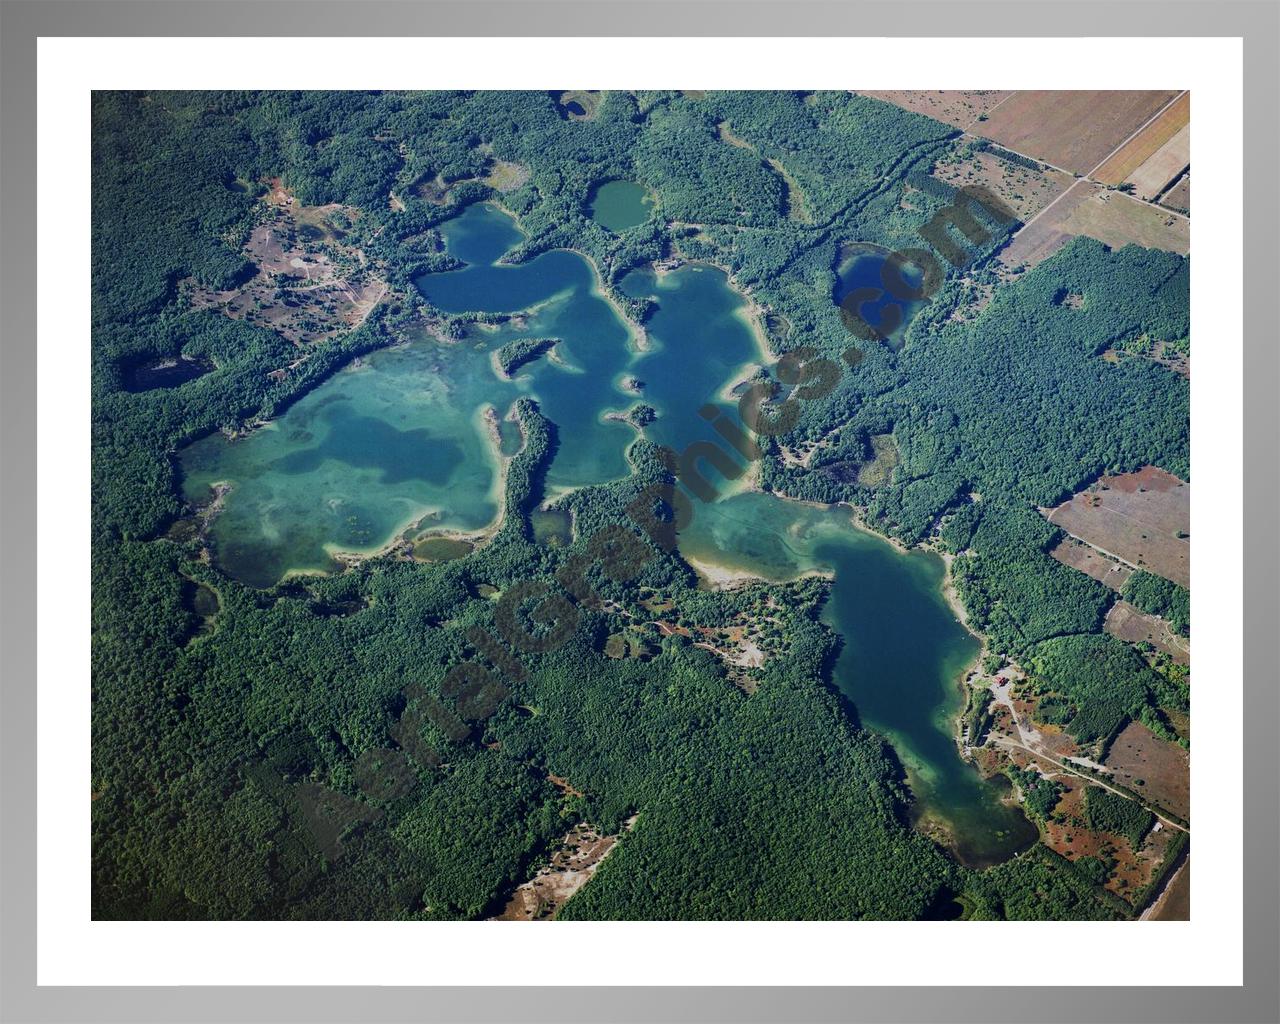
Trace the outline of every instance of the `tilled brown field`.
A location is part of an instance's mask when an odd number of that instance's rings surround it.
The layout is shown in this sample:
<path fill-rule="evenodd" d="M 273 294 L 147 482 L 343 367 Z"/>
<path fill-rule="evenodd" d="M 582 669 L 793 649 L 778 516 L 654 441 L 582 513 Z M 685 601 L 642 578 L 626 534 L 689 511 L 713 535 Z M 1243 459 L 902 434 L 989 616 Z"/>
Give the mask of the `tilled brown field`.
<path fill-rule="evenodd" d="M 1127 180 L 1132 180 L 1131 175 L 1190 123 L 1190 93 L 1186 92 L 1170 105 L 1143 130 L 1106 161 L 1093 176 L 1098 180 L 1107 184 L 1117 185 Z"/>
<path fill-rule="evenodd" d="M 1054 509 L 1045 511 L 1047 518 L 1073 536 L 1130 565 L 1159 575 L 1185 587 L 1190 587 L 1190 485 L 1157 467 L 1146 467 L 1138 472 L 1103 478 Z"/>
<path fill-rule="evenodd" d="M 1179 93 L 1175 91 L 1129 91 L 1074 90 L 1016 92 L 990 111 L 988 119 L 974 126 L 973 131 L 1018 152 L 1079 174 L 1089 174 L 1114 150 Z"/>
<path fill-rule="evenodd" d="M 1132 722 L 1113 740 L 1104 764 L 1113 772 L 1115 780 L 1127 788 L 1144 795 L 1148 800 L 1188 821 L 1190 817 L 1190 775 L 1189 752 L 1178 744 L 1159 738 L 1140 722 Z"/>
<path fill-rule="evenodd" d="M 1190 164 L 1190 126 L 1186 125 L 1137 168 L 1127 179 L 1133 184 L 1135 194 L 1144 199 L 1150 199 L 1162 193 L 1168 185 L 1181 175 Z"/>

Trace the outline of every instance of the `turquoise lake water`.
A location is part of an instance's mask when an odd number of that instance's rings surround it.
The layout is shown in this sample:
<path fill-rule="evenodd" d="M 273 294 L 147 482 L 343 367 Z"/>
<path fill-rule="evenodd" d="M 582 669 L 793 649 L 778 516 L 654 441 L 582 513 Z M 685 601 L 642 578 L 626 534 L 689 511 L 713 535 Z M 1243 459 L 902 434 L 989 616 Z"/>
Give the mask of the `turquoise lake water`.
<path fill-rule="evenodd" d="M 592 266 L 576 252 L 550 251 L 519 267 L 498 262 L 522 237 L 511 218 L 490 204 L 477 204 L 441 228 L 448 250 L 468 266 L 417 280 L 424 297 L 441 310 L 522 314 L 497 328 L 472 327 L 462 341 L 446 344 L 425 336 L 374 354 L 322 384 L 269 425 L 234 443 L 214 434 L 180 453 L 186 495 L 193 501 L 207 500 L 216 482 L 231 488 L 210 528 L 215 560 L 227 573 L 255 586 L 271 586 L 290 571 L 331 571 L 334 552 L 375 550 L 403 531 L 439 528 L 478 531 L 497 515 L 497 457 L 483 417 L 488 408 L 503 416 L 517 397 L 532 396 L 557 427 L 560 446 L 547 474 L 547 493 L 626 475 L 625 449 L 637 437 L 634 427 L 603 419 L 643 401 L 659 413 L 645 435 L 680 452 L 693 441 L 719 439 L 701 409 L 710 404 L 736 420 L 736 410 L 719 396 L 764 358 L 740 297 L 716 268 L 693 264 L 665 274 L 636 270 L 621 282 L 626 294 L 653 298 L 659 308 L 647 323 L 647 350 L 599 290 Z M 991 863 L 1034 841 L 1036 830 L 959 756 L 951 734 L 961 700 L 956 681 L 978 648 L 941 598 L 942 562 L 926 553 L 901 554 L 884 541 L 853 527 L 847 510 L 821 509 L 727 486 L 709 472 L 724 497 L 712 505 L 695 500 L 695 518 L 679 541 L 687 557 L 782 580 L 813 569 L 835 573 L 825 619 L 844 639 L 834 680 L 864 723 L 889 737 L 908 772 L 921 814 L 951 827 L 960 857 L 974 864 Z M 490 361 L 500 345 L 518 337 L 561 339 L 555 351 L 521 367 L 510 382 L 500 379 Z M 568 523 L 554 514 L 536 517 L 539 543 L 566 543 Z M 508 454 L 519 441 L 503 423 L 501 449 Z M 638 394 L 623 385 L 634 378 L 644 383 Z"/>
<path fill-rule="evenodd" d="M 960 759 L 953 737 L 954 721 L 965 705 L 958 681 L 980 650 L 977 641 L 955 618 L 941 591 L 946 567 L 939 556 L 921 550 L 903 554 L 885 540 L 853 526 L 849 509 L 815 507 L 749 491 L 708 506 L 696 502 L 693 520 L 681 536 L 680 547 L 687 557 L 783 581 L 813 570 L 835 574 L 832 592 L 822 619 L 844 639 L 833 678 L 864 724 L 889 738 L 904 766 L 918 802 L 916 812 L 949 828 L 962 861 L 977 866 L 998 862 L 1033 843 L 1038 834 L 1019 809 L 1001 803 L 1000 790 Z"/>
<path fill-rule="evenodd" d="M 233 485 L 209 530 L 217 563 L 230 575 L 259 588 L 274 584 L 288 571 L 328 571 L 337 567 L 330 552 L 375 550 L 412 523 L 427 516 L 431 525 L 468 530 L 482 528 L 494 518 L 498 508 L 493 488 L 496 466 L 480 412 L 488 401 L 502 406 L 502 386 L 492 374 L 487 352 L 460 345 L 419 344 L 375 353 L 303 397 L 274 422 L 235 442 L 214 433 L 180 452 L 185 496 L 196 503 L 208 500 L 215 482 Z"/>

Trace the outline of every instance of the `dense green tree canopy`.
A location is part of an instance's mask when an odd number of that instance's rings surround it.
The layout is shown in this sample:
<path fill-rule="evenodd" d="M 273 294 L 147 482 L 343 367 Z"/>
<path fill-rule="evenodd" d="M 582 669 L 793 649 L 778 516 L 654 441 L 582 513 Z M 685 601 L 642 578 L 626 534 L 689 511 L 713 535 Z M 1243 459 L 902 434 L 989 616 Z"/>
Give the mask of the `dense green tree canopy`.
<path fill-rule="evenodd" d="M 998 652 L 1024 659 L 1082 740 L 1104 739 L 1131 716 L 1161 727 L 1160 709 L 1186 705 L 1186 693 L 1099 629 L 1112 595 L 1047 555 L 1060 533 L 1036 512 L 1100 474 L 1154 464 L 1188 475 L 1187 382 L 1147 360 L 1101 361 L 1106 346 L 1141 336 L 1186 343 L 1188 262 L 1176 256 L 1079 240 L 1013 283 L 1000 283 L 980 316 L 952 318 L 974 284 L 995 283 L 988 259 L 1001 239 L 977 247 L 909 326 L 903 350 L 851 337 L 833 300 L 838 254 L 848 241 L 907 248 L 948 197 L 912 187 L 957 133 L 941 123 L 849 93 L 605 93 L 590 117 L 571 119 L 550 93 L 105 93 L 93 97 L 93 893 L 98 918 L 471 918 L 493 913 L 577 820 L 628 833 L 564 918 L 917 918 L 954 896 L 977 918 L 1105 918 L 1120 912 L 1084 875 L 1039 848 L 987 872 L 968 871 L 910 825 L 903 771 L 886 742 L 863 728 L 829 683 L 837 640 L 818 616 L 826 585 L 813 579 L 713 596 L 636 512 L 672 482 L 661 452 L 642 439 L 629 452 L 633 476 L 561 497 L 577 528 L 567 548 L 533 544 L 529 521 L 558 442 L 556 427 L 530 399 L 516 406 L 525 444 L 507 470 L 503 525 L 489 544 L 460 560 L 427 564 L 375 558 L 345 572 L 252 590 L 210 565 L 182 498 L 172 453 L 201 436 L 271 418 L 356 357 L 427 323 L 454 338 L 468 317 L 444 317 L 408 285 L 416 275 L 453 266 L 436 228 L 468 203 L 492 197 L 517 216 L 526 236 L 509 261 L 571 246 L 591 258 L 610 297 L 639 320 L 650 308 L 616 289 L 628 270 L 674 253 L 715 262 L 762 308 L 775 354 L 808 346 L 842 368 L 831 392 L 804 402 L 793 430 L 764 442 L 760 486 L 797 497 L 858 504 L 877 528 L 913 543 L 940 532 L 971 620 Z M 302 205 L 350 208 L 347 238 L 389 288 L 363 324 L 315 348 L 295 372 L 276 374 L 297 352 L 277 331 L 191 302 L 191 289 L 231 289 L 257 272 L 243 247 L 277 182 Z M 649 625 L 653 595 L 670 600 L 672 622 L 716 629 L 767 604 L 784 648 L 743 685 L 712 652 Z M 615 235 L 589 218 L 592 186 L 625 176 L 658 196 L 656 217 Z M 180 355 L 208 361 L 213 370 L 174 389 L 130 390 L 135 367 Z M 870 457 L 873 437 L 891 437 L 899 461 L 876 487 L 838 469 Z M 1136 581 L 1129 598 L 1180 623 L 1179 597 Z M 635 629 L 641 657 L 608 657 L 605 641 L 623 626 Z M 828 442 L 806 466 L 783 461 L 780 449 L 808 439 Z M 538 353 L 519 345 L 503 353 L 509 370 Z M 216 615 L 193 602 L 197 583 L 216 596 Z M 519 166 L 506 192 L 496 190 L 498 164 Z M 551 775 L 571 779 L 580 796 L 555 788 Z"/>

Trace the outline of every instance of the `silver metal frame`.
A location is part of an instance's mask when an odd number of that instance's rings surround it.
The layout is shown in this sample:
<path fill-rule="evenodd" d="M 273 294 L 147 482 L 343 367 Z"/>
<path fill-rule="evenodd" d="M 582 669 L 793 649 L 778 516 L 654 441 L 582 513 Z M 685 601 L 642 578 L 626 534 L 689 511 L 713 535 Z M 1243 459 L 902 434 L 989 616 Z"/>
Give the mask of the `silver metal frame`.
<path fill-rule="evenodd" d="M 427 0 L 205 0 L 67 0 L 63 2 L 0 0 L 0 246 L 3 252 L 0 376 L 0 449 L 3 459 L 0 622 L 0 909 L 0 1018 L 9 1021 L 280 1021 L 407 1020 L 542 1021 L 1003 1021 L 1064 1020 L 1179 1022 L 1280 1020 L 1280 820 L 1280 767 L 1275 739 L 1280 721 L 1277 511 L 1280 506 L 1280 368 L 1275 299 L 1278 266 L 1277 127 L 1280 123 L 1280 8 L 1274 0 L 1107 0 L 956 3 L 920 0 L 869 3 L 657 0 L 644 6 L 605 0 L 431 2 Z M 36 39 L 41 36 L 203 36 L 291 36 L 871 36 L 1227 36 L 1244 38 L 1245 173 L 1244 538 L 1245 771 L 1244 778 L 1244 986 L 1231 988 L 927 987 L 700 988 L 226 987 L 37 987 L 35 983 L 35 548 L 35 281 Z"/>

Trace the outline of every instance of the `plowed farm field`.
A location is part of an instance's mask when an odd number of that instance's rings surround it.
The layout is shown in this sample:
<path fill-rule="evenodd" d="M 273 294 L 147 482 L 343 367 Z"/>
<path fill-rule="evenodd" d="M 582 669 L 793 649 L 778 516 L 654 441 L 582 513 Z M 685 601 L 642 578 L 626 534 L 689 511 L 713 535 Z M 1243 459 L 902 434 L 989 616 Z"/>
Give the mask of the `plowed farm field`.
<path fill-rule="evenodd" d="M 1103 478 L 1054 509 L 1045 511 L 1047 518 L 1068 533 L 1108 555 L 1186 587 L 1190 587 L 1190 485 L 1157 467 L 1146 467 L 1138 472 Z"/>
<path fill-rule="evenodd" d="M 991 109 L 986 120 L 974 126 L 971 131 L 1018 152 L 1079 174 L 1089 174 L 1117 148 L 1179 94 L 1175 91 L 1125 91 L 1074 90 L 1016 92 Z"/>

